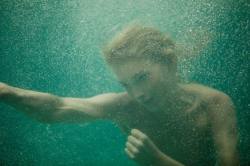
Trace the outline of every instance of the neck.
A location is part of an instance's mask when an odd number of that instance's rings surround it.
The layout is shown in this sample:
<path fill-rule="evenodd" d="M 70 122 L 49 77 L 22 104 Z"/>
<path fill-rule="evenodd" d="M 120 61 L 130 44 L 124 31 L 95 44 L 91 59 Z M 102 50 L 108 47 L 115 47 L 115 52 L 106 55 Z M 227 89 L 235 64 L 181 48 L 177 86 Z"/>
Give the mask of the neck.
<path fill-rule="evenodd" d="M 189 94 L 185 91 L 184 86 L 183 84 L 176 84 L 176 86 L 170 88 L 165 92 L 164 97 L 160 102 L 160 107 L 159 109 L 165 112 L 171 113 L 173 112 L 177 113 L 179 111 L 184 110 L 182 109 L 188 105 L 186 104 L 190 104 L 189 103 L 187 99 L 188 99 Z"/>

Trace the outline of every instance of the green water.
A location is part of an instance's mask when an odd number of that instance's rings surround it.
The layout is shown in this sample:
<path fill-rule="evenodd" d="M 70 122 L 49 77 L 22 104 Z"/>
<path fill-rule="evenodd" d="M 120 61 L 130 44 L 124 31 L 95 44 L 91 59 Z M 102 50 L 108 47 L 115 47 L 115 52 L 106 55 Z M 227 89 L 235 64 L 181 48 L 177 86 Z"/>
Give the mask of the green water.
<path fill-rule="evenodd" d="M 233 1 L 217 0 L 213 1 L 201 0 L 181 0 L 177 1 L 167 0 L 84 0 L 74 0 L 70 1 L 60 0 L 49 1 L 45 0 L 24 0 L 14 1 L 0 0 L 0 81 L 19 87 L 51 93 L 62 96 L 87 97 L 106 92 L 119 92 L 124 90 L 116 81 L 104 63 L 100 50 L 101 46 L 126 24 L 134 20 L 139 20 L 145 24 L 154 25 L 171 36 L 187 54 L 191 54 L 191 58 L 183 56 L 180 60 L 179 70 L 183 78 L 201 83 L 222 90 L 231 96 L 236 106 L 240 138 L 239 141 L 240 157 L 242 165 L 247 165 L 250 161 L 249 120 L 249 63 L 250 33 L 249 29 L 250 3 L 246 0 Z M 118 166 L 136 166 L 134 162 L 128 159 L 123 150 L 126 137 L 120 131 L 116 125 L 108 121 L 99 121 L 89 124 L 58 124 L 50 125 L 37 122 L 28 118 L 7 105 L 0 103 L 0 165 L 71 165 L 98 166 L 103 165 Z"/>

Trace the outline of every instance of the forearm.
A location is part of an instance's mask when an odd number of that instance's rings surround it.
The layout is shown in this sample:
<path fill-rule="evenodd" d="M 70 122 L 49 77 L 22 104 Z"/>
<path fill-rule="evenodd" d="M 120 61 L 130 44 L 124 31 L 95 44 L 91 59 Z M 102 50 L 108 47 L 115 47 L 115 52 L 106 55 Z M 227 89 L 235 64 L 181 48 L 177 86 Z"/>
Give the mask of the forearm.
<path fill-rule="evenodd" d="M 161 152 L 160 152 L 158 156 L 157 166 L 184 166 L 183 164 L 173 159 L 165 154 Z"/>
<path fill-rule="evenodd" d="M 3 90 L 3 88 L 2 87 L 1 96 L 1 101 L 16 108 L 17 109 L 38 120 L 44 121 L 48 121 L 52 119 L 54 111 L 56 111 L 62 104 L 62 99 L 59 97 L 47 93 L 37 92 L 29 90 L 22 89 L 6 85 Z"/>

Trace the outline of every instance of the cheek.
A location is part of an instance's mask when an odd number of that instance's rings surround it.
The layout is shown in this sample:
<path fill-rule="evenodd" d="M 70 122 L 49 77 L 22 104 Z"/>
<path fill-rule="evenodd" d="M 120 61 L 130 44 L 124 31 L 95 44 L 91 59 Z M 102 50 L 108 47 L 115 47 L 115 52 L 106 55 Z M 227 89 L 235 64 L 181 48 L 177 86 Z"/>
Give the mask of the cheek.
<path fill-rule="evenodd" d="M 148 85 L 150 89 L 151 88 L 155 89 L 159 87 L 160 85 L 161 87 L 161 82 L 163 81 L 160 75 L 152 75 L 148 81 Z"/>

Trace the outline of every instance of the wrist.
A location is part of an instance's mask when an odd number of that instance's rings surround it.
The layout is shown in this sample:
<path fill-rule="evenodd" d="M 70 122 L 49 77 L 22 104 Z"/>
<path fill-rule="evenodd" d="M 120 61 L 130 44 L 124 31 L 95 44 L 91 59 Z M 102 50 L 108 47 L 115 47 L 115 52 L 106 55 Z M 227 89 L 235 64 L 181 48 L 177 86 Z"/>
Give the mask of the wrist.
<path fill-rule="evenodd" d="M 155 162 L 154 163 L 158 166 L 159 165 L 160 166 L 164 165 L 162 164 L 165 163 L 166 157 L 164 153 L 159 150 L 160 151 L 157 151 L 155 158 Z"/>
<path fill-rule="evenodd" d="M 158 156 L 158 161 L 157 165 L 160 166 L 169 166 L 167 165 L 171 166 L 169 165 L 174 166 L 184 166 L 183 164 L 175 160 L 162 152 L 160 152 Z"/>
<path fill-rule="evenodd" d="M 157 160 L 157 166 L 160 166 L 173 165 L 172 161 L 171 163 L 171 158 L 162 152 L 161 151 L 158 153 Z"/>

